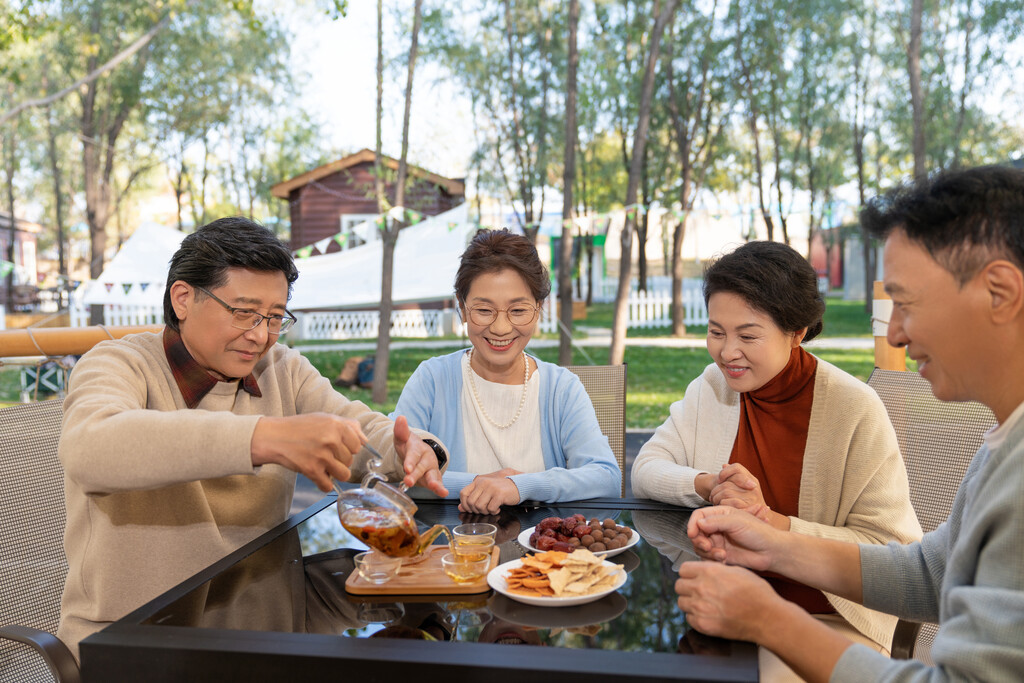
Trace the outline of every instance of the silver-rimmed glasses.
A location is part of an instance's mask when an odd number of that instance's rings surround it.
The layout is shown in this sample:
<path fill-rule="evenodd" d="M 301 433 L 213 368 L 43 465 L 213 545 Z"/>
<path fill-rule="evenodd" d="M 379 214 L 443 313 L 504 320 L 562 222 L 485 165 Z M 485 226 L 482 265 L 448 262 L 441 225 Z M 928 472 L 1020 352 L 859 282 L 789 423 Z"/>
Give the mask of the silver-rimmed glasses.
<path fill-rule="evenodd" d="M 231 315 L 231 324 L 234 328 L 248 331 L 256 328 L 266 320 L 268 325 L 268 333 L 276 335 L 285 334 L 296 322 L 295 317 L 289 313 L 285 316 L 279 315 L 263 315 L 252 309 L 234 307 L 225 302 L 204 288 L 193 285 L 195 289 L 201 291 L 225 308 Z"/>

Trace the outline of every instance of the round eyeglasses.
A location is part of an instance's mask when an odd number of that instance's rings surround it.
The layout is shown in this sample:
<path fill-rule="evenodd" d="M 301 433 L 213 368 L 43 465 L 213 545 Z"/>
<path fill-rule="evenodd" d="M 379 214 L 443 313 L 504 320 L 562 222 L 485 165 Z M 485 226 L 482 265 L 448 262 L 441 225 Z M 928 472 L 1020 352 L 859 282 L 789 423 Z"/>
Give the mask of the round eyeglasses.
<path fill-rule="evenodd" d="M 497 318 L 498 314 L 504 312 L 512 325 L 519 326 L 528 325 L 534 322 L 537 318 L 540 310 L 540 306 L 532 306 L 525 304 L 517 304 L 505 309 L 499 309 L 489 306 L 475 306 L 468 309 L 469 320 L 475 325 L 484 326 L 491 325 Z"/>
<path fill-rule="evenodd" d="M 268 333 L 276 335 L 285 334 L 294 324 L 297 320 L 291 314 L 287 316 L 275 315 L 263 315 L 251 309 L 233 307 L 228 304 L 204 288 L 197 286 L 193 288 L 201 291 L 225 308 L 231 315 L 231 326 L 235 328 L 248 331 L 256 328 L 266 320 L 268 327 Z"/>

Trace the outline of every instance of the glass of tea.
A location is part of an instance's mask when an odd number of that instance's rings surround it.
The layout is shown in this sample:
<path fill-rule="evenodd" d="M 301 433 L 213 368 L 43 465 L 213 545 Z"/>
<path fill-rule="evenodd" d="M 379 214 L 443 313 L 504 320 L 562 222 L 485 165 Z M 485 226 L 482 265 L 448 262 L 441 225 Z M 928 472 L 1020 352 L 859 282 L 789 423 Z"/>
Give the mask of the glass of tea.
<path fill-rule="evenodd" d="M 455 526 L 452 531 L 452 550 L 456 555 L 461 555 L 485 553 L 489 556 L 494 545 L 497 529 L 495 525 L 487 523 L 468 523 Z"/>
<path fill-rule="evenodd" d="M 402 559 L 398 557 L 391 557 L 375 551 L 367 551 L 355 555 L 354 560 L 359 576 L 370 583 L 377 585 L 385 583 L 397 575 L 402 565 Z"/>
<path fill-rule="evenodd" d="M 456 583 L 467 583 L 479 580 L 486 575 L 490 564 L 491 555 L 489 551 L 465 554 L 446 553 L 442 558 L 442 565 L 446 574 Z"/>

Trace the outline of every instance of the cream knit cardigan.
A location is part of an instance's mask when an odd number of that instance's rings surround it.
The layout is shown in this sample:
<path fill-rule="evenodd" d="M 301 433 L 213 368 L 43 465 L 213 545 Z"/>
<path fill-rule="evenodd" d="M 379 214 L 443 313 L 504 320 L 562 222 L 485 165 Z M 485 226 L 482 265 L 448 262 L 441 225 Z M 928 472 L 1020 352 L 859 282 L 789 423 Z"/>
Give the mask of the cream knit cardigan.
<path fill-rule="evenodd" d="M 65 471 L 66 522 L 65 547 L 69 568 L 63 596 L 59 636 L 76 655 L 79 640 L 122 617 L 286 519 L 294 490 L 296 473 L 276 465 L 252 466 L 250 443 L 259 417 L 324 412 L 358 420 L 365 434 L 385 458 L 387 472 L 401 472 L 393 441 L 393 421 L 357 402 L 346 400 L 301 354 L 278 343 L 271 347 L 253 370 L 263 397 L 256 397 L 238 389 L 238 382 L 219 382 L 194 409 L 188 409 L 174 379 L 163 348 L 162 335 L 146 333 L 100 343 L 79 361 L 71 376 L 58 452 Z M 351 480 L 358 481 L 365 471 L 355 463 Z"/>
<path fill-rule="evenodd" d="M 921 538 L 922 532 L 910 502 L 907 476 L 894 432 L 882 402 L 869 386 L 819 358 L 815 377 L 814 394 L 803 461 L 797 517 L 789 517 L 793 532 L 857 543 L 883 544 L 893 541 L 908 543 Z M 670 405 L 670 416 L 641 449 L 631 469 L 632 494 L 688 507 L 708 505 L 693 489 L 697 473 L 715 473 L 728 461 L 737 435 L 740 413 L 740 394 L 729 388 L 719 368 L 713 363 L 688 386 L 683 399 Z M 863 634 L 889 649 L 897 619 L 833 595 L 825 593 L 833 608 Z"/>

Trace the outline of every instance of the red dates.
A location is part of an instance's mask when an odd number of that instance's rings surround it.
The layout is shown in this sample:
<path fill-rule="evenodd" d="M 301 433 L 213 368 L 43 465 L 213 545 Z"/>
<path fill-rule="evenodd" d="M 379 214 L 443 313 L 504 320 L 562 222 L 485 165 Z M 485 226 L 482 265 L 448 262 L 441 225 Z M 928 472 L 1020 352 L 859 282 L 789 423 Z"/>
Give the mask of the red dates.
<path fill-rule="evenodd" d="M 529 540 L 530 545 L 541 551 L 556 550 L 570 552 L 578 547 L 584 547 L 596 553 L 621 548 L 629 542 L 633 532 L 627 527 L 617 525 L 614 520 L 609 518 L 602 520 L 595 518 L 588 520 L 581 514 L 576 514 L 566 518 L 550 517 L 543 519 L 536 527 Z"/>

